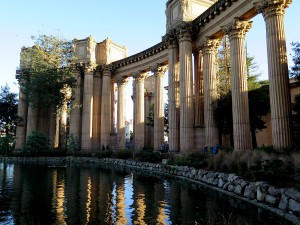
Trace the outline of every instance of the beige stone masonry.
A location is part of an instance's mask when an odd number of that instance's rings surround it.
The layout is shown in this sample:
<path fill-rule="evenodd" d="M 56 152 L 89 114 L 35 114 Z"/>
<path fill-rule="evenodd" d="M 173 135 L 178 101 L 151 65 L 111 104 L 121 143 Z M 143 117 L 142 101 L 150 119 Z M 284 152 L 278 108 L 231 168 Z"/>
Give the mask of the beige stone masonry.
<path fill-rule="evenodd" d="M 164 143 L 164 111 L 163 90 L 163 78 L 165 73 L 167 69 L 167 66 L 163 66 L 157 65 L 156 66 L 151 68 L 151 69 L 154 74 L 155 81 L 154 102 L 154 151 L 158 151 L 160 150 L 160 146 Z"/>
<path fill-rule="evenodd" d="M 125 148 L 125 92 L 126 84 L 128 83 L 128 79 L 123 79 L 118 81 L 117 82 L 118 93 L 117 104 L 117 135 L 118 133 L 117 141 L 118 139 L 117 145 L 118 143 L 118 148 L 123 149 Z"/>
<path fill-rule="evenodd" d="M 179 136 L 179 100 L 180 102 L 179 95 L 179 50 L 177 41 L 171 36 L 168 41 L 168 58 L 169 62 L 168 69 L 168 91 L 169 123 L 169 151 L 174 152 L 179 151 L 179 145 L 180 141 Z"/>
<path fill-rule="evenodd" d="M 292 1 L 290 0 L 269 0 L 267 1 L 260 1 L 255 4 L 257 10 L 262 13 L 266 24 L 266 33 L 268 56 L 269 82 L 270 94 L 271 117 L 272 129 L 272 144 L 275 149 L 282 149 L 292 146 L 291 121 L 291 103 L 289 87 L 288 65 L 287 61 L 286 44 L 286 40 L 284 28 L 284 20 L 285 8 L 287 8 Z"/>
<path fill-rule="evenodd" d="M 215 121 L 213 112 L 214 108 L 214 103 L 218 97 L 218 93 L 217 89 L 218 83 L 217 76 L 218 66 L 217 61 L 218 47 L 220 43 L 219 39 L 209 39 L 202 43 L 203 60 L 203 64 L 204 88 L 204 113 L 205 135 L 205 145 L 211 147 L 219 143 L 218 132 L 217 126 Z"/>
<path fill-rule="evenodd" d="M 247 150 L 252 149 L 251 135 L 250 130 L 249 107 L 248 97 L 247 76 L 246 60 L 245 39 L 246 33 L 251 27 L 252 22 L 235 19 L 232 23 L 224 27 L 222 27 L 225 33 L 229 35 L 230 47 L 231 72 L 232 74 L 232 103 L 233 125 L 233 134 L 234 146 L 235 150 Z"/>
<path fill-rule="evenodd" d="M 102 95 L 101 110 L 101 145 L 105 146 L 110 145 L 111 124 L 111 102 L 111 77 L 112 69 L 109 65 L 105 65 L 103 73 Z"/>
<path fill-rule="evenodd" d="M 178 31 L 179 39 L 179 46 L 180 78 L 180 131 L 180 153 L 188 153 L 194 151 L 194 111 L 193 88 L 193 79 L 192 56 L 192 45 L 191 28 L 189 24 L 183 23 L 180 27 Z"/>
<path fill-rule="evenodd" d="M 134 113 L 135 111 L 135 119 L 134 126 L 135 126 L 134 130 L 135 134 L 134 133 L 134 138 L 135 150 L 139 150 L 143 148 L 145 144 L 145 122 L 144 101 L 144 80 L 148 75 L 148 73 L 144 73 L 140 72 L 134 76 L 135 80 L 135 105 L 134 103 L 135 108 Z"/>
<path fill-rule="evenodd" d="M 92 126 L 93 120 L 92 122 L 93 114 L 93 77 L 94 69 L 91 65 L 91 67 L 87 67 L 84 76 L 83 98 L 82 122 L 82 126 L 81 145 L 81 149 L 85 151 L 90 151 L 92 148 Z"/>

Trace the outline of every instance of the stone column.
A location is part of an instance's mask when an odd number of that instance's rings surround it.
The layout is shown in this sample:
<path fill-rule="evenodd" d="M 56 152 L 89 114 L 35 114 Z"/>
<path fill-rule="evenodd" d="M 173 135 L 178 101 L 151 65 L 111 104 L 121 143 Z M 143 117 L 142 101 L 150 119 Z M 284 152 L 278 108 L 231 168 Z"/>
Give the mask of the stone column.
<path fill-rule="evenodd" d="M 269 0 L 267 1 L 260 1 L 255 4 L 257 10 L 262 13 L 266 24 L 267 51 L 268 55 L 269 84 L 270 92 L 271 121 L 272 125 L 272 143 L 274 148 L 279 150 L 292 146 L 291 117 L 291 103 L 289 85 L 288 66 L 286 48 L 286 40 L 284 28 L 284 21 L 285 7 L 286 9 L 293 0 Z"/>
<path fill-rule="evenodd" d="M 92 128 L 93 108 L 93 67 L 89 67 L 88 69 L 87 67 L 84 76 L 83 98 L 83 102 L 82 121 L 82 127 L 81 146 L 81 150 L 86 151 L 86 150 L 90 151 L 92 148 Z"/>
<path fill-rule="evenodd" d="M 175 152 L 179 151 L 180 142 L 179 135 L 180 130 L 179 129 L 179 115 L 180 117 L 179 110 L 179 100 L 180 102 L 179 95 L 179 52 L 177 40 L 172 36 L 167 39 L 168 49 L 168 64 L 169 62 L 168 69 L 168 94 L 169 126 L 169 152 Z"/>
<path fill-rule="evenodd" d="M 73 97 L 72 107 L 70 113 L 70 128 L 69 133 L 75 137 L 73 138 L 81 139 L 81 122 L 82 116 L 81 118 L 82 108 L 82 94 L 81 96 L 82 88 L 82 78 L 80 73 L 78 71 L 76 74 L 77 81 L 77 85 L 72 90 L 72 99 Z M 55 110 L 54 110 L 55 112 L 57 111 Z"/>
<path fill-rule="evenodd" d="M 33 131 L 37 131 L 38 109 L 33 107 L 31 104 L 29 104 L 28 109 L 27 123 L 26 138 L 31 135 L 31 134 Z"/>
<path fill-rule="evenodd" d="M 65 148 L 66 146 L 66 142 L 67 122 L 67 102 L 65 101 L 62 106 L 61 109 L 60 117 L 60 121 L 59 138 L 60 148 Z"/>
<path fill-rule="evenodd" d="M 192 53 L 192 48 L 191 27 L 185 23 L 181 25 L 178 31 L 179 37 L 179 45 L 180 79 L 180 141 L 180 153 L 186 153 L 190 152 L 194 150 L 194 111 L 193 88 Z"/>
<path fill-rule="evenodd" d="M 125 147 L 125 93 L 126 85 L 128 81 L 128 79 L 122 79 L 118 81 L 117 82 L 118 93 L 117 104 L 117 132 L 118 136 L 117 138 L 118 142 L 117 142 L 119 150 L 120 149 L 124 149 Z"/>
<path fill-rule="evenodd" d="M 108 65 L 106 65 L 103 72 L 102 91 L 101 120 L 101 145 L 105 145 L 104 146 L 110 145 L 111 123 L 111 95 L 111 67 Z"/>
<path fill-rule="evenodd" d="M 18 123 L 16 131 L 16 141 L 15 150 L 20 150 L 24 147 L 26 139 L 27 120 L 28 105 L 27 104 L 25 101 L 25 94 L 24 94 L 22 86 L 20 84 L 19 94 L 18 111 L 18 115 L 21 119 L 22 120 Z"/>
<path fill-rule="evenodd" d="M 57 111 L 56 106 L 52 105 L 50 110 L 49 123 L 49 136 L 51 148 L 56 148 L 59 146 L 57 145 L 56 145 L 55 141 L 56 137 L 55 139 L 56 133 L 56 119 Z"/>
<path fill-rule="evenodd" d="M 195 125 L 198 126 L 204 126 L 204 88 L 203 69 L 203 56 L 201 51 L 197 50 L 193 53 L 194 57 L 194 77 L 195 101 Z"/>
<path fill-rule="evenodd" d="M 164 143 L 164 111 L 163 90 L 163 77 L 168 67 L 164 66 L 156 65 L 155 67 L 151 68 L 151 69 L 154 74 L 155 83 L 154 100 L 154 151 L 158 151 L 160 150 L 160 146 Z"/>
<path fill-rule="evenodd" d="M 222 27 L 225 33 L 229 35 L 230 47 L 230 55 L 232 79 L 231 78 L 232 88 L 232 104 L 233 126 L 233 132 L 234 150 L 247 150 L 252 149 L 251 135 L 250 130 L 249 105 L 248 98 L 247 73 L 245 43 L 246 32 L 251 28 L 251 24 L 252 22 L 235 19 L 232 23 L 226 26 Z"/>
<path fill-rule="evenodd" d="M 218 97 L 217 85 L 218 85 L 217 77 L 218 65 L 217 61 L 218 47 L 221 41 L 217 39 L 208 39 L 202 44 L 203 58 L 203 65 L 204 87 L 204 113 L 205 135 L 205 146 L 211 147 L 219 143 L 218 133 L 218 129 L 214 119 L 214 103 Z"/>
<path fill-rule="evenodd" d="M 98 68 L 94 76 L 93 89 L 93 115 L 92 142 L 92 148 L 95 150 L 100 149 L 100 140 L 101 120 L 101 104 L 102 84 L 102 80 L 101 78 L 99 69 Z"/>
<path fill-rule="evenodd" d="M 135 127 L 134 132 L 135 130 L 134 141 L 136 149 L 137 150 L 139 150 L 143 148 L 145 143 L 145 124 L 144 117 L 145 119 L 144 112 L 144 80 L 148 75 L 148 73 L 140 73 L 134 76 L 136 88 L 135 99 L 135 116 L 136 114 L 135 120 L 135 124 L 134 122 Z"/>

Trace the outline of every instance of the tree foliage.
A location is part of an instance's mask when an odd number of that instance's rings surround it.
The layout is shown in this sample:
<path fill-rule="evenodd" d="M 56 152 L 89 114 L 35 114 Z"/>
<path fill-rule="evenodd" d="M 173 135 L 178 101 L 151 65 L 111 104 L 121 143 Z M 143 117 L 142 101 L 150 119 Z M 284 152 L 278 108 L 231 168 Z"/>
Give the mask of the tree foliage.
<path fill-rule="evenodd" d="M 294 103 L 292 107 L 293 115 L 292 114 L 293 130 L 294 142 L 295 146 L 299 149 L 300 143 L 300 94 L 299 94 L 295 96 Z M 291 68 L 290 72 L 290 76 L 297 79 L 299 83 L 300 79 L 300 43 L 298 42 L 294 43 L 292 43 L 292 49 L 294 53 L 294 54 L 292 57 L 294 64 Z"/>
<path fill-rule="evenodd" d="M 66 100 L 70 98 L 68 88 L 71 88 L 75 86 L 76 82 L 72 69 L 70 65 L 72 56 L 72 42 L 63 39 L 59 37 L 42 35 L 37 36 L 39 37 L 33 37 L 35 41 L 35 45 L 30 48 L 23 48 L 21 55 L 20 73 L 18 79 L 20 84 L 23 88 L 29 103 L 34 107 L 38 107 L 39 105 L 50 106 L 61 106 Z"/>
<path fill-rule="evenodd" d="M 1 85 L 0 96 L 0 128 L 5 131 L 6 136 L 10 134 L 14 135 L 16 130 L 16 128 L 19 118 L 17 114 L 17 106 L 18 102 L 17 97 L 18 97 L 16 93 L 12 93 L 10 90 L 9 86 L 6 84 L 3 88 Z"/>
<path fill-rule="evenodd" d="M 292 49 L 294 53 L 293 57 L 292 55 L 292 59 L 294 63 L 294 64 L 291 68 L 291 69 L 290 73 L 291 77 L 297 78 L 299 81 L 300 77 L 300 43 L 298 42 L 294 42 L 290 45 L 292 45 Z"/>

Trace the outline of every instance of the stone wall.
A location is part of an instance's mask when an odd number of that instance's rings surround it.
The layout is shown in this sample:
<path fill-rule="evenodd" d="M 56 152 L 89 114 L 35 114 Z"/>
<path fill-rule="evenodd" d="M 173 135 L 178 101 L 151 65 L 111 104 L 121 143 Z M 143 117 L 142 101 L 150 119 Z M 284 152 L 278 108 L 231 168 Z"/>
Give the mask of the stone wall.
<path fill-rule="evenodd" d="M 245 180 L 233 173 L 229 174 L 204 170 L 185 166 L 174 166 L 162 164 L 156 164 L 144 162 L 139 162 L 132 160 L 128 160 L 107 158 L 103 159 L 83 157 L 69 157 L 64 157 L 66 158 L 50 157 L 0 157 L 0 162 L 15 163 L 13 162 L 28 163 L 45 163 L 51 166 L 65 166 L 80 163 L 78 164 L 100 165 L 107 164 L 135 169 L 139 171 L 143 170 L 149 174 L 165 174 L 182 178 L 207 186 L 215 190 L 219 191 L 261 207 L 287 219 L 294 224 L 300 224 L 300 191 L 293 188 L 277 188 L 263 181 L 255 182 L 250 182 Z"/>

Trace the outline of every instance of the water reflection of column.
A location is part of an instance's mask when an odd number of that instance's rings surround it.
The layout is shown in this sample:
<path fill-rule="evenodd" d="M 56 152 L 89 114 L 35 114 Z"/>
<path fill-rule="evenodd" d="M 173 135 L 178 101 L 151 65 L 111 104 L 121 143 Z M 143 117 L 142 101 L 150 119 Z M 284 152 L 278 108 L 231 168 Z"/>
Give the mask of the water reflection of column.
<path fill-rule="evenodd" d="M 55 224 L 66 224 L 65 217 L 64 207 L 65 201 L 65 184 L 64 177 L 61 177 L 64 179 L 59 179 L 57 170 L 54 170 L 52 173 L 52 209 L 55 210 L 56 216 L 55 214 L 56 218 Z"/>
<path fill-rule="evenodd" d="M 66 200 L 67 198 L 66 204 L 67 212 L 66 210 L 66 215 L 68 219 L 68 223 L 71 224 L 80 224 L 80 213 L 79 215 L 80 209 L 80 202 L 78 201 L 80 192 L 79 193 L 80 187 L 80 169 L 78 168 L 66 168 L 66 189 L 67 187 L 66 196 Z"/>
<path fill-rule="evenodd" d="M 80 187 L 79 198 L 80 204 L 79 208 L 81 217 L 80 218 L 80 224 L 87 224 L 89 221 L 90 205 L 90 201 L 91 195 L 90 197 L 91 191 L 90 174 L 89 174 L 87 169 L 81 169 L 80 172 L 80 174 L 78 174 L 80 177 Z"/>
<path fill-rule="evenodd" d="M 134 176 L 133 179 L 133 199 L 134 201 L 132 207 L 134 210 L 132 217 L 131 215 L 132 223 L 133 224 L 137 224 L 144 225 L 146 224 L 144 220 L 145 220 L 145 212 L 146 208 L 145 201 L 145 196 L 144 191 L 141 187 L 136 180 L 136 176 Z"/>
<path fill-rule="evenodd" d="M 169 197 L 170 213 L 169 217 L 172 222 L 172 224 L 182 224 L 180 218 L 182 217 L 181 206 L 182 208 L 182 203 L 179 196 L 181 196 L 181 190 L 180 185 L 179 185 L 174 181 L 172 181 L 169 185 Z"/>
<path fill-rule="evenodd" d="M 112 211 L 113 205 L 113 196 L 112 191 L 113 187 L 111 179 L 109 175 L 110 174 L 102 174 L 100 173 L 99 179 L 100 181 L 98 189 L 98 208 L 100 212 L 99 213 L 98 218 L 102 221 L 100 222 L 104 222 L 108 224 L 112 224 L 113 220 L 113 215 Z"/>
<path fill-rule="evenodd" d="M 115 223 L 119 225 L 126 224 L 127 222 L 125 210 L 125 194 L 124 179 L 116 178 L 116 219 Z"/>
<path fill-rule="evenodd" d="M 157 206 L 156 224 L 166 224 L 167 214 L 166 216 L 165 209 L 166 204 L 165 199 L 165 191 L 164 184 L 162 183 L 158 183 L 154 185 L 155 191 L 154 189 L 155 197 L 155 202 Z"/>

